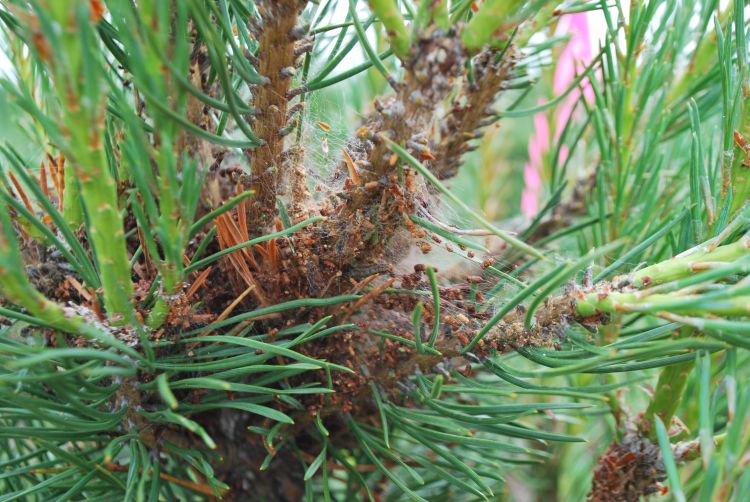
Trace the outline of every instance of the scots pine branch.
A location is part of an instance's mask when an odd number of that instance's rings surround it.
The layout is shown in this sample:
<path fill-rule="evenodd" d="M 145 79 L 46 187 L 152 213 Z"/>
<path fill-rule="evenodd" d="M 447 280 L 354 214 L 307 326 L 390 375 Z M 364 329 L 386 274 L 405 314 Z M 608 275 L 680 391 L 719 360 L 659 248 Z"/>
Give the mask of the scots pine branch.
<path fill-rule="evenodd" d="M 282 0 L 278 2 L 265 2 L 260 8 L 260 21 L 257 58 L 260 64 L 258 70 L 263 80 L 256 88 L 254 99 L 256 115 L 253 125 L 256 133 L 264 144 L 248 152 L 250 159 L 253 179 L 249 187 L 256 195 L 251 205 L 254 214 L 264 214 L 266 218 L 275 212 L 277 195 L 282 187 L 281 183 L 285 181 L 284 169 L 289 159 L 284 159 L 286 131 L 289 127 L 288 120 L 289 101 L 294 97 L 290 92 L 292 88 L 292 79 L 298 68 L 298 56 L 295 52 L 297 44 L 305 34 L 297 25 L 299 11 L 304 3 L 299 0 Z"/>
<path fill-rule="evenodd" d="M 0 460 L 0 490 L 12 499 L 297 500 L 465 500 L 523 497 L 634 501 L 670 490 L 679 498 L 728 499 L 742 494 L 748 406 L 748 241 L 746 151 L 747 28 L 740 1 L 721 9 L 711 0 L 670 4 L 656 1 L 614 7 L 597 3 L 350 0 L 59 1 L 6 1 L 0 9 L 3 43 L 13 67 L 2 84 L 11 102 L 0 174 Z M 605 19 L 599 55 L 580 53 L 592 9 Z M 527 204 L 517 235 L 495 216 L 515 214 L 519 193 Z M 547 476 L 527 467 L 542 462 Z"/>

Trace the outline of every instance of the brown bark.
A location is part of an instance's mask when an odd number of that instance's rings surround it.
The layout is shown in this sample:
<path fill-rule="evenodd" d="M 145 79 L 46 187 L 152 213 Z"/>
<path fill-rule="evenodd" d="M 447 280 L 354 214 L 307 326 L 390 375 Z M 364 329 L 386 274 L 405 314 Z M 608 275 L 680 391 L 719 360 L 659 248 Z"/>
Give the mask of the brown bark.
<path fill-rule="evenodd" d="M 282 178 L 282 166 L 289 99 L 289 92 L 296 64 L 295 43 L 299 37 L 295 30 L 299 12 L 305 3 L 298 0 L 276 0 L 259 4 L 263 24 L 259 39 L 258 68 L 260 74 L 268 79 L 266 83 L 255 88 L 254 103 L 256 113 L 253 125 L 254 131 L 264 144 L 247 152 L 251 162 L 252 176 L 250 187 L 255 192 L 250 209 L 251 216 L 250 221 L 258 224 L 258 228 L 262 228 L 271 223 L 276 206 L 276 198 Z"/>

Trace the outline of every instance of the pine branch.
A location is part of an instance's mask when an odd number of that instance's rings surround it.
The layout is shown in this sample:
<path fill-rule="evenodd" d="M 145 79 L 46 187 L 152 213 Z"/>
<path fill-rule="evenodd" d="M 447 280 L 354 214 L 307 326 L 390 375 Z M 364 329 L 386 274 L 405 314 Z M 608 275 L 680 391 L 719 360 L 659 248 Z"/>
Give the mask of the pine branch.
<path fill-rule="evenodd" d="M 257 135 L 263 141 L 262 145 L 248 152 L 252 170 L 253 179 L 249 187 L 256 195 L 251 205 L 251 221 L 270 223 L 270 216 L 276 213 L 276 198 L 279 193 L 284 175 L 285 130 L 289 127 L 288 120 L 289 101 L 294 97 L 290 93 L 292 81 L 298 67 L 295 49 L 303 31 L 297 27 L 297 19 L 304 2 L 297 0 L 283 0 L 276 2 L 267 2 L 260 6 L 261 22 L 257 60 L 259 61 L 258 71 L 266 80 L 255 88 L 254 105 L 256 113 L 253 125 Z"/>
<path fill-rule="evenodd" d="M 418 500 L 513 498 L 518 485 L 542 498 L 634 501 L 669 488 L 677 498 L 728 498 L 746 483 L 742 461 L 748 441 L 748 280 L 749 262 L 746 165 L 747 31 L 741 1 L 717 13 L 711 0 L 671 5 L 635 2 L 616 11 L 604 5 L 538 2 L 369 1 L 373 15 L 364 18 L 361 2 L 187 0 L 183 2 L 8 2 L 0 17 L 15 75 L 2 83 L 13 103 L 0 181 L 0 383 L 1 491 L 15 499 L 185 499 L 346 500 L 403 497 Z M 571 124 L 548 124 L 551 143 L 538 166 L 542 192 L 551 199 L 527 230 L 516 237 L 474 208 L 489 192 L 473 172 L 473 145 L 502 140 L 506 166 L 521 165 L 528 122 L 503 127 L 504 135 L 483 136 L 485 126 L 545 112 L 558 119 L 557 108 Z M 602 51 L 577 75 L 567 52 L 575 46 L 554 30 L 593 8 L 605 17 Z M 329 172 L 327 147 L 300 124 L 317 120 L 329 144 L 346 137 L 340 163 Z M 513 168 L 491 167 L 511 192 L 522 186 Z M 450 220 L 453 207 L 477 221 L 470 230 Z M 341 98 L 344 119 L 333 123 L 324 107 Z M 539 461 L 549 475 L 544 486 L 527 481 Z M 564 185 L 579 178 L 568 200 L 559 202 Z M 493 256 L 496 237 L 515 248 Z M 648 406 L 630 391 L 638 387 L 650 393 Z M 364 116 L 354 133 L 348 111 Z M 595 165 L 596 176 L 581 177 L 582 166 Z M 40 169 L 36 151 L 51 154 Z M 382 23 L 386 39 L 370 37 Z M 330 22 L 336 8 L 349 17 Z"/>
<path fill-rule="evenodd" d="M 510 77 L 515 62 L 511 47 L 501 52 L 489 50 L 482 51 L 473 61 L 473 82 L 463 91 L 465 95 L 455 99 L 452 109 L 441 125 L 441 142 L 436 149 L 432 170 L 439 179 L 451 178 L 456 175 L 461 164 L 463 154 L 472 150 L 468 142 L 482 136 L 482 128 L 495 114 L 490 106 Z"/>

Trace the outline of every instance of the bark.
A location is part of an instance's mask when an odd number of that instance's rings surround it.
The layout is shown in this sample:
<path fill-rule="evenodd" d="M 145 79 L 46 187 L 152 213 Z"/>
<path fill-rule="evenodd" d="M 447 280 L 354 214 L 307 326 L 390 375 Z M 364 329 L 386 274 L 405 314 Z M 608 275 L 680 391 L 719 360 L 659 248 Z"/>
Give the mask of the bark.
<path fill-rule="evenodd" d="M 287 116 L 290 98 L 289 93 L 296 65 L 295 45 L 301 35 L 296 28 L 299 12 L 305 3 L 298 0 L 275 0 L 259 5 L 263 24 L 259 39 L 258 68 L 260 74 L 268 79 L 266 85 L 260 85 L 255 89 L 254 104 L 256 112 L 253 129 L 257 136 L 264 141 L 264 144 L 248 152 L 252 170 L 252 179 L 250 187 L 255 193 L 250 209 L 250 221 L 262 223 L 258 228 L 263 228 L 272 222 L 272 217 L 276 211 L 276 200 L 282 179 L 283 171 L 282 166 L 287 123 Z"/>

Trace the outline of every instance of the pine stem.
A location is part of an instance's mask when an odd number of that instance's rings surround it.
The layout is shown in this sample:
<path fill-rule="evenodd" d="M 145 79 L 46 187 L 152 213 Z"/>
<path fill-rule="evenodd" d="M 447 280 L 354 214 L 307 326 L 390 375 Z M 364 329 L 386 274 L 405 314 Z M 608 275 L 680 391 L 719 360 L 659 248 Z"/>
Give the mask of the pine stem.
<path fill-rule="evenodd" d="M 133 291 L 122 220 L 119 213 L 115 175 L 109 169 L 103 146 L 104 121 L 106 96 L 103 90 L 103 69 L 96 55 L 97 45 L 92 39 L 94 35 L 89 11 L 78 2 L 68 0 L 54 3 L 56 8 L 50 9 L 59 25 L 65 28 L 59 38 L 69 54 L 77 54 L 78 58 L 71 58 L 65 61 L 50 60 L 50 68 L 63 110 L 60 129 L 66 141 L 65 148 L 72 163 L 66 170 L 66 204 L 75 204 L 76 184 L 79 188 L 89 222 L 88 230 L 95 252 L 103 290 L 104 303 L 110 318 L 115 324 L 129 321 L 133 313 L 130 297 Z M 75 206 L 69 206 L 69 215 L 75 223 Z"/>
<path fill-rule="evenodd" d="M 439 28 L 444 31 L 450 30 L 450 20 L 447 0 L 422 0 L 422 1 L 415 20 L 416 30 L 423 29 L 433 23 Z"/>
<path fill-rule="evenodd" d="M 488 0 L 465 27 L 462 33 L 461 38 L 464 48 L 471 53 L 479 51 L 494 38 L 496 33 L 504 24 L 508 22 L 517 9 L 524 3 L 522 0 Z"/>
<path fill-rule="evenodd" d="M 634 287 L 643 287 L 667 282 L 689 276 L 706 269 L 711 263 L 726 262 L 734 261 L 750 254 L 750 235 L 746 235 L 734 243 L 714 248 L 710 246 L 703 246 L 703 249 L 687 255 L 680 256 L 646 267 L 630 275 Z"/>
<path fill-rule="evenodd" d="M 741 315 L 747 315 L 750 296 L 734 296 L 711 304 L 703 305 L 699 303 L 700 295 L 655 294 L 642 297 L 635 292 L 623 292 L 601 293 L 595 292 L 586 294 L 583 298 L 578 300 L 576 307 L 577 313 L 583 317 L 589 317 L 601 312 L 610 313 L 648 311 L 656 313 L 664 311 L 677 310 L 682 314 L 690 315 L 711 314 L 724 316 Z M 694 306 L 687 305 L 692 301 L 696 301 Z"/>
<path fill-rule="evenodd" d="M 252 164 L 253 182 L 250 187 L 255 193 L 251 208 L 253 215 L 250 220 L 266 225 L 271 222 L 270 215 L 275 214 L 277 197 L 282 179 L 282 166 L 285 141 L 285 131 L 289 125 L 286 120 L 290 98 L 288 95 L 295 70 L 295 47 L 296 37 L 294 33 L 301 4 L 300 0 L 277 0 L 264 6 L 262 11 L 263 29 L 259 39 L 259 73 L 267 79 L 267 83 L 257 86 L 253 106 L 258 113 L 253 123 L 254 131 L 264 144 L 248 152 Z"/>
<path fill-rule="evenodd" d="M 126 251 L 123 223 L 119 213 L 116 182 L 112 175 L 106 168 L 106 160 L 101 144 L 101 137 L 90 137 L 91 144 L 98 146 L 91 148 L 82 147 L 86 138 L 80 137 L 73 148 L 76 153 L 75 162 L 81 186 L 81 193 L 90 222 L 88 231 L 96 252 L 96 256 L 104 294 L 104 302 L 110 319 L 115 323 L 126 322 L 132 313 L 130 298 L 133 292 L 130 276 L 130 266 Z M 93 131 L 104 125 L 100 124 L 88 130 Z M 75 120 L 70 116 L 70 123 Z M 81 122 L 80 127 L 86 127 Z"/>
<path fill-rule="evenodd" d="M 67 224 L 74 230 L 78 229 L 83 222 L 83 216 L 81 208 L 81 203 L 79 189 L 76 175 L 74 169 L 70 168 L 65 169 L 63 177 L 64 181 L 62 214 Z"/>
<path fill-rule="evenodd" d="M 385 27 L 387 34 L 390 39 L 390 44 L 394 53 L 403 61 L 409 58 L 410 44 L 409 34 L 395 0 L 368 0 L 372 10 L 380 19 Z"/>

